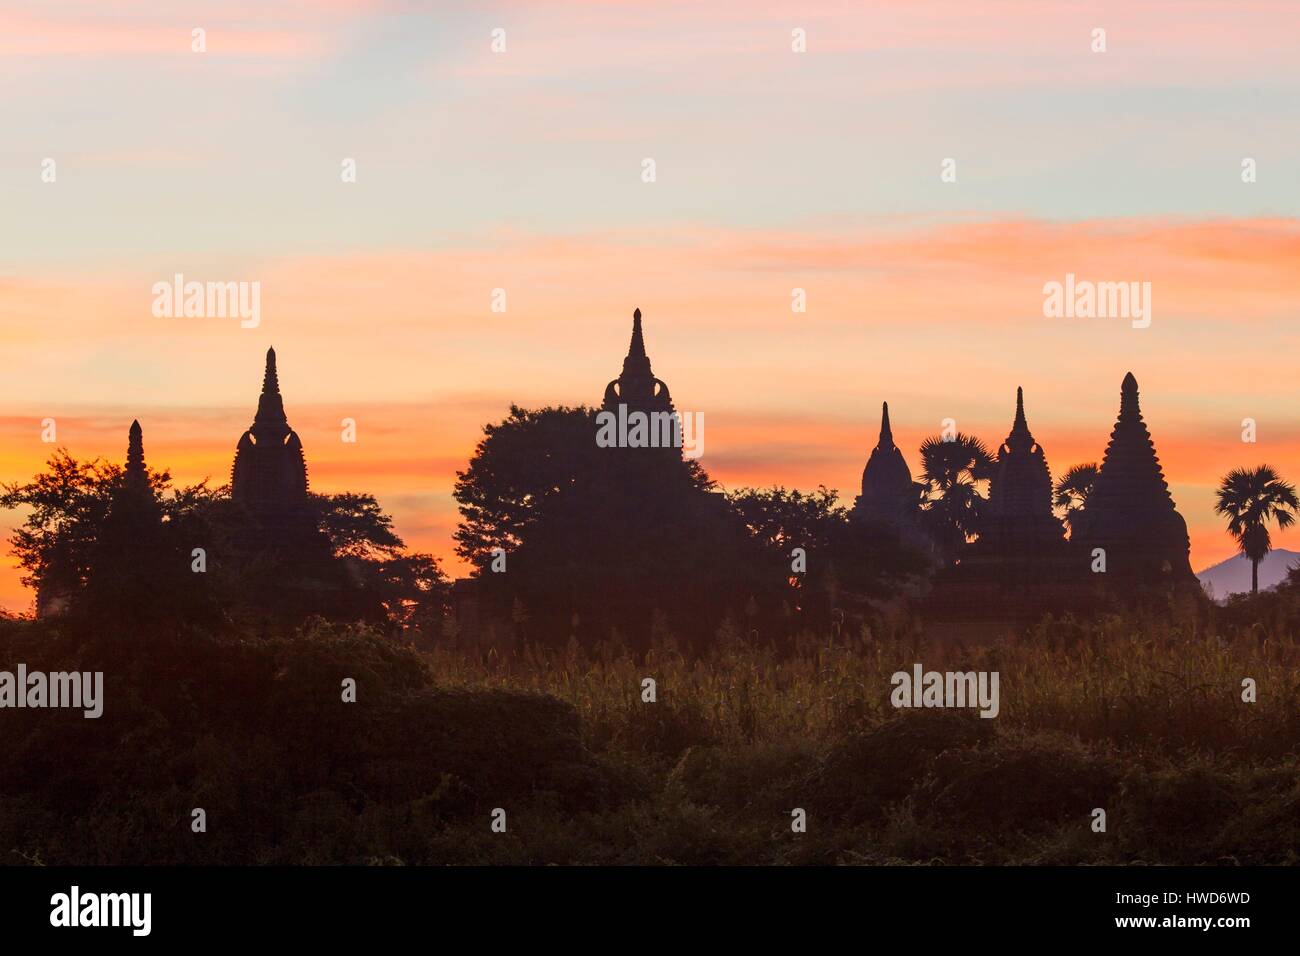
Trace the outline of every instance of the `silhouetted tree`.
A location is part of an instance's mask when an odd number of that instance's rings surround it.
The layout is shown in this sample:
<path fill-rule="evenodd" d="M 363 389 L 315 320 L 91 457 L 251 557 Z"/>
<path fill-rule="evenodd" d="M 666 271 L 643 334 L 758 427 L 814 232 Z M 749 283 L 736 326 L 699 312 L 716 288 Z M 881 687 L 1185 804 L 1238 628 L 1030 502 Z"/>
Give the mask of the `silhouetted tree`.
<path fill-rule="evenodd" d="M 739 514 L 767 562 L 771 579 L 788 581 L 793 602 L 799 603 L 805 596 L 817 593 L 834 561 L 832 547 L 838 536 L 839 526 L 847 524 L 847 513 L 837 505 L 837 493 L 822 486 L 810 495 L 780 487 L 768 489 L 741 488 L 727 496 L 730 504 Z M 795 549 L 801 549 L 803 555 L 796 555 Z"/>
<path fill-rule="evenodd" d="M 169 616 L 190 624 L 215 621 L 226 610 L 236 610 L 274 594 L 288 574 L 315 580 L 318 606 L 297 610 L 344 618 L 383 617 L 402 623 L 431 622 L 446 604 L 447 582 L 433 556 L 408 553 L 375 499 L 366 494 L 312 495 L 313 514 L 326 546 L 322 552 L 298 555 L 291 546 L 268 554 L 248 552 L 241 532 L 249 517 L 230 498 L 228 488 L 210 489 L 206 483 L 176 489 L 168 473 L 144 469 L 144 487 L 127 488 L 124 469 L 98 459 L 81 463 L 61 448 L 31 481 L 0 487 L 0 508 L 29 510 L 10 540 L 26 585 L 38 591 L 38 610 L 49 613 L 69 612 L 131 630 Z M 195 549 L 202 549 L 205 573 L 194 573 Z"/>
<path fill-rule="evenodd" d="M 586 407 L 527 410 L 515 406 L 503 422 L 485 426 L 484 435 L 466 469 L 458 473 L 454 494 L 463 518 L 455 534 L 458 553 L 477 566 L 480 585 L 502 618 L 511 618 L 533 638 L 561 640 L 573 633 L 603 640 L 614 630 L 643 642 L 655 617 L 664 617 L 680 633 L 703 637 L 732 609 L 743 608 L 753 588 L 754 569 L 746 529 L 696 461 L 682 459 L 675 449 L 598 447 L 595 411 Z M 505 551 L 506 574 L 492 572 L 493 550 Z"/>
<path fill-rule="evenodd" d="M 0 491 L 0 506 L 6 509 L 29 508 L 23 523 L 10 538 L 11 550 L 22 570 L 21 583 L 38 591 L 38 609 L 60 606 L 83 588 L 90 572 L 92 552 L 110 507 L 114 488 L 121 482 L 122 470 L 119 466 L 99 460 L 80 463 L 64 449 L 58 449 L 47 462 L 47 469 L 25 484 L 5 484 Z M 155 475 L 156 481 L 167 481 L 167 475 Z"/>
<path fill-rule="evenodd" d="M 928 495 L 924 505 L 924 518 L 938 544 L 951 560 L 956 558 L 965 544 L 979 533 L 986 499 L 981 492 L 992 476 L 994 461 L 988 449 L 980 439 L 960 433 L 947 440 L 937 436 L 927 438 L 920 447 L 922 469 L 921 479 L 927 487 Z"/>
<path fill-rule="evenodd" d="M 311 494 L 317 525 L 328 539 L 336 557 L 354 557 L 373 560 L 397 555 L 405 548 L 404 542 L 392 529 L 392 518 L 384 513 L 374 496 L 367 494 L 344 493 L 332 495 Z"/>
<path fill-rule="evenodd" d="M 388 621 L 429 628 L 440 618 L 445 609 L 449 585 L 436 558 L 429 554 L 405 553 L 405 543 L 393 530 L 391 517 L 385 513 L 372 494 L 344 493 L 334 495 L 314 494 L 310 496 L 318 527 L 330 543 L 333 558 L 347 573 L 348 592 L 354 595 L 352 610 L 355 616 L 366 616 L 366 610 L 381 607 Z"/>
<path fill-rule="evenodd" d="M 1282 480 L 1271 467 L 1265 465 L 1252 469 L 1235 469 L 1223 478 L 1217 492 L 1216 513 L 1229 517 L 1228 530 L 1252 565 L 1252 594 L 1258 594 L 1258 565 L 1272 548 L 1268 522 L 1275 521 L 1279 529 L 1286 529 L 1294 523 L 1300 502 L 1297 498 L 1295 486 Z"/>
<path fill-rule="evenodd" d="M 863 616 L 871 598 L 885 596 L 896 591 L 898 580 L 924 572 L 927 566 L 925 559 L 899 542 L 898 536 L 867 522 L 853 520 L 848 510 L 838 504 L 838 493 L 823 486 L 808 494 L 779 487 L 764 489 L 741 488 L 727 497 L 749 530 L 764 562 L 764 580 L 786 580 L 789 602 L 804 614 L 802 623 L 823 626 L 836 610 Z M 795 571 L 795 548 L 803 549 L 802 571 Z"/>
<path fill-rule="evenodd" d="M 1053 502 L 1054 507 L 1062 510 L 1064 519 L 1073 534 L 1075 518 L 1084 507 L 1097 479 L 1099 468 L 1096 463 L 1076 464 L 1068 469 L 1055 484 Z"/>

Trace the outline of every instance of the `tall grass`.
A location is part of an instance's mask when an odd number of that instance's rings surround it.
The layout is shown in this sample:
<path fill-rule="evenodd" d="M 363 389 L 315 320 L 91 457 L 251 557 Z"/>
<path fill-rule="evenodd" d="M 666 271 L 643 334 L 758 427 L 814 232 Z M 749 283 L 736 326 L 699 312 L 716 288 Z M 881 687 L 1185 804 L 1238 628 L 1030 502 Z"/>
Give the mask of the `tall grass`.
<path fill-rule="evenodd" d="M 639 657 L 615 643 L 585 651 L 574 643 L 562 650 L 531 647 L 519 653 L 477 652 L 440 647 L 426 654 L 440 685 L 531 690 L 558 696 L 575 707 L 595 740 L 618 740 L 644 709 L 642 679 L 655 679 L 659 703 L 690 724 L 689 734 L 720 743 L 803 741 L 827 745 L 845 734 L 877 726 L 890 717 L 890 675 L 920 662 L 927 670 L 998 671 L 1002 711 L 995 722 L 1000 731 L 1056 731 L 1086 742 L 1167 754 L 1189 751 L 1275 757 L 1292 751 L 1300 741 L 1300 643 L 1293 637 L 1261 639 L 1248 630 L 1230 637 L 1200 632 L 1194 623 L 1142 622 L 1116 617 L 1090 623 L 1048 620 L 1003 642 L 982 646 L 928 640 L 916 634 L 873 635 L 869 632 L 833 640 L 804 637 L 791 654 L 725 633 L 705 658 L 684 656 L 668 642 Z M 1243 679 L 1255 680 L 1257 701 L 1243 702 Z"/>

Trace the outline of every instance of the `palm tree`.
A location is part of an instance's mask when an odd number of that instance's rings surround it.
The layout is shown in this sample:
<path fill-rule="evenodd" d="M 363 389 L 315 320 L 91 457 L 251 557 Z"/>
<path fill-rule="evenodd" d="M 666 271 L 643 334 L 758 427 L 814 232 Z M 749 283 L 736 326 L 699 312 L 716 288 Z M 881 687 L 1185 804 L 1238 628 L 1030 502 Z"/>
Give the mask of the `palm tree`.
<path fill-rule="evenodd" d="M 1074 535 L 1074 521 L 1080 512 L 1086 505 L 1087 500 L 1092 491 L 1099 472 L 1099 466 L 1095 463 L 1076 464 L 1067 470 L 1054 487 L 1054 507 L 1064 510 L 1064 518 Z"/>
<path fill-rule="evenodd" d="M 1270 520 L 1275 521 L 1279 530 L 1288 528 L 1295 522 L 1300 505 L 1294 485 L 1283 481 L 1271 467 L 1266 465 L 1253 469 L 1235 469 L 1223 478 L 1217 493 L 1216 513 L 1229 517 L 1228 531 L 1238 543 L 1241 551 L 1252 562 L 1252 594 L 1258 594 L 1258 565 L 1272 547 L 1268 524 Z"/>
<path fill-rule="evenodd" d="M 987 447 L 976 437 L 958 433 L 953 438 L 929 437 L 920 446 L 922 469 L 921 479 L 927 489 L 926 512 L 938 544 L 952 559 L 970 538 L 978 534 L 986 500 L 981 494 L 981 485 L 992 478 L 994 461 Z"/>

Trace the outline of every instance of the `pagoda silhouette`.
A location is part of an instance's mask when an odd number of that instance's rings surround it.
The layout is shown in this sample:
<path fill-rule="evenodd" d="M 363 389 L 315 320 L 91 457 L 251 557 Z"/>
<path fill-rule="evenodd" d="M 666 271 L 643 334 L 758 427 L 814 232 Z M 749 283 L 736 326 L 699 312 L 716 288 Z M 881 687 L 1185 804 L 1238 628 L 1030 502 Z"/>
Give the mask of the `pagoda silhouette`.
<path fill-rule="evenodd" d="M 655 375 L 646 347 L 642 312 L 638 307 L 632 314 L 631 338 L 618 375 L 605 385 L 598 408 L 588 410 L 595 461 L 576 463 L 582 483 L 569 489 L 569 505 L 575 510 L 564 522 L 578 529 L 589 520 L 604 527 L 618 526 L 628 553 L 664 546 L 664 533 L 673 520 L 692 521 L 698 539 L 722 540 L 737 528 L 723 490 L 698 488 L 693 482 L 693 463 L 684 461 L 681 422 L 667 384 Z M 527 611 L 534 621 L 549 614 L 576 633 L 609 635 L 618 618 L 621 637 L 634 643 L 646 637 L 657 609 L 677 610 L 690 600 L 689 588 L 660 587 L 631 572 L 615 557 L 608 557 L 584 579 L 561 583 L 550 595 L 528 594 Z M 510 576 L 487 572 L 452 582 L 451 599 L 459 640 L 470 646 L 514 646 L 523 638 L 511 602 L 515 597 Z M 597 438 L 608 413 L 623 421 L 639 412 L 649 419 L 648 431 L 658 436 L 659 445 L 622 444 L 604 447 Z M 702 579 L 703 587 L 712 591 L 730 586 L 725 572 Z M 645 605 L 641 612 L 629 616 L 627 609 Z M 535 554 L 517 560 L 539 560 Z"/>
<path fill-rule="evenodd" d="M 1074 579 L 1063 524 L 1052 511 L 1052 478 L 1045 451 L 1030 431 L 1025 414 L 1023 388 L 1017 388 L 1014 420 L 1006 439 L 998 447 L 978 536 L 955 565 L 937 572 L 928 608 L 933 618 L 950 621 L 1023 620 L 1036 618 L 1049 611 L 1077 608 L 1088 600 L 1088 592 Z"/>
<path fill-rule="evenodd" d="M 176 526 L 163 523 L 163 510 L 150 479 L 145 460 L 142 429 L 137 419 L 129 427 L 126 461 L 120 482 L 112 491 L 108 510 L 91 553 L 85 589 L 79 603 L 83 616 L 95 622 L 96 631 L 142 641 L 154 635 L 153 627 L 160 618 L 176 612 L 192 583 L 187 562 L 167 529 L 176 530 Z"/>
<path fill-rule="evenodd" d="M 307 467 L 301 440 L 288 423 L 280 391 L 275 351 L 271 348 L 267 351 L 263 383 L 253 424 L 239 439 L 232 469 L 231 492 L 234 501 L 246 509 L 270 532 L 287 530 L 300 531 L 309 506 Z"/>
<path fill-rule="evenodd" d="M 862 474 L 860 491 L 850 512 L 851 519 L 866 530 L 870 540 L 900 544 L 933 561 L 935 554 L 933 542 L 920 525 L 920 486 L 915 482 L 901 450 L 894 441 L 887 402 L 882 402 L 881 424 L 877 444 L 872 448 Z"/>
<path fill-rule="evenodd" d="M 862 474 L 861 491 L 854 504 L 853 514 L 863 520 L 898 525 L 912 520 L 918 501 L 910 470 L 901 451 L 894 442 L 889 416 L 888 402 L 882 404 L 882 419 L 878 442 L 871 452 Z"/>
<path fill-rule="evenodd" d="M 638 307 L 634 312 L 631 339 L 619 376 L 607 383 L 599 411 L 611 413 L 619 423 L 619 433 L 628 439 L 628 447 L 617 447 L 617 453 L 607 456 L 612 468 L 627 465 L 636 468 L 650 467 L 653 461 L 670 463 L 681 460 L 683 435 L 681 420 L 674 407 L 668 385 L 654 375 L 644 342 L 641 311 Z"/>
<path fill-rule="evenodd" d="M 1185 521 L 1175 507 L 1150 434 L 1140 412 L 1138 382 L 1130 371 L 1122 382 L 1120 411 L 1093 489 L 1075 523 L 1076 561 L 1091 568 L 1099 552 L 1104 552 L 1106 585 L 1122 588 L 1154 584 L 1196 584 L 1189 558 L 1190 544 Z"/>
<path fill-rule="evenodd" d="M 628 352 L 624 359 L 620 375 L 606 385 L 601 408 L 607 411 L 617 411 L 620 404 L 626 405 L 628 409 L 647 413 L 660 412 L 674 413 L 674 409 L 668 386 L 661 380 L 654 376 L 644 342 L 641 311 L 638 307 L 633 314 L 633 326 Z"/>
<path fill-rule="evenodd" d="M 1137 381 L 1130 372 L 1122 384 L 1120 412 L 1093 490 L 1075 520 L 1071 538 L 1066 540 L 1063 522 L 1053 513 L 1053 483 L 1045 451 L 1030 431 L 1025 413 L 1023 389 L 1017 388 L 1016 410 L 1011 430 L 998 449 L 979 535 L 954 566 L 937 571 L 925 606 L 928 617 L 947 622 L 1026 621 L 1050 612 L 1094 613 L 1113 604 L 1175 588 L 1200 594 L 1189 560 L 1189 541 L 1185 522 L 1176 509 L 1139 406 Z"/>
<path fill-rule="evenodd" d="M 1048 566 L 1064 559 L 1065 537 L 1063 523 L 1052 511 L 1052 478 L 1044 450 L 1029 430 L 1024 409 L 1023 389 L 1018 387 L 1015 416 L 1010 433 L 999 447 L 979 542 L 982 557 L 997 564 L 1001 569 L 1027 575 L 1060 570 Z"/>
<path fill-rule="evenodd" d="M 239 438 L 231 473 L 231 501 L 239 517 L 239 530 L 231 542 L 232 555 L 242 567 L 257 569 L 244 594 L 247 605 L 263 616 L 290 621 L 316 612 L 344 617 L 375 616 L 379 613 L 372 599 L 356 590 L 346 558 L 336 559 L 328 536 L 318 526 L 317 511 L 309 491 L 308 470 L 301 439 L 288 422 L 279 383 L 276 354 L 273 348 L 267 350 L 262 386 L 253 423 Z"/>

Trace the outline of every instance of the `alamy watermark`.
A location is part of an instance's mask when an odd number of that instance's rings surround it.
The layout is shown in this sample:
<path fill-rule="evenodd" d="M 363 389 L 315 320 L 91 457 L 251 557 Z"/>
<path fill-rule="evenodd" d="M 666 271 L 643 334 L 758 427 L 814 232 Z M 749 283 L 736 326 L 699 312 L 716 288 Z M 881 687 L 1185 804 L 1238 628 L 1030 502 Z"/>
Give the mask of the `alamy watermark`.
<path fill-rule="evenodd" d="M 68 893 L 56 893 L 51 898 L 50 924 L 54 927 L 130 927 L 135 937 L 149 936 L 151 931 L 151 893 L 82 893 L 77 885 L 73 885 Z"/>
<path fill-rule="evenodd" d="M 18 664 L 16 673 L 0 670 L 0 708 L 59 708 L 82 709 L 86 719 L 100 718 L 103 711 L 103 672 L 54 672 L 28 671 L 25 664 Z"/>
<path fill-rule="evenodd" d="M 1075 273 L 1066 273 L 1065 282 L 1050 281 L 1043 285 L 1043 316 L 1049 318 L 1117 318 L 1130 319 L 1133 328 L 1144 329 L 1150 326 L 1152 318 L 1151 282 L 1075 280 Z"/>
<path fill-rule="evenodd" d="M 686 413 L 659 411 L 649 413 L 639 410 L 629 411 L 627 404 L 619 403 L 617 413 L 611 410 L 601 410 L 596 417 L 597 429 L 596 442 L 600 448 L 680 448 L 685 459 L 698 459 L 704 454 L 704 416 L 702 412 Z"/>
<path fill-rule="evenodd" d="M 912 672 L 900 671 L 891 675 L 891 705 L 896 708 L 942 707 L 951 708 L 979 708 L 981 718 L 996 718 L 1000 710 L 999 693 L 999 672 L 944 672 L 932 671 L 924 672 L 921 663 L 915 663 Z"/>
<path fill-rule="evenodd" d="M 161 281 L 154 283 L 151 290 L 153 295 L 152 313 L 155 318 L 193 317 L 206 318 L 239 318 L 241 328 L 257 328 L 260 323 L 260 281 L 244 281 L 210 282 L 186 281 L 183 274 L 174 274 L 172 281 Z"/>

